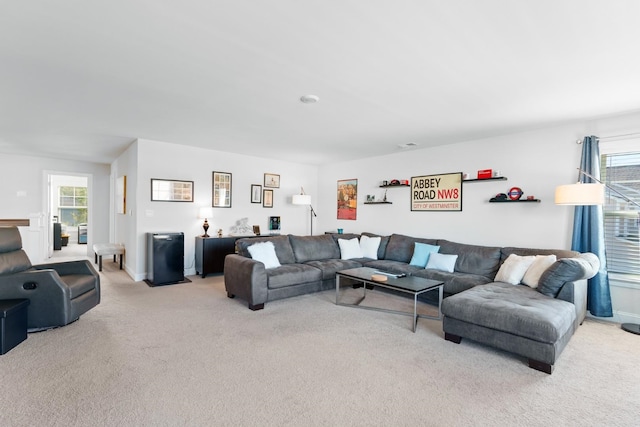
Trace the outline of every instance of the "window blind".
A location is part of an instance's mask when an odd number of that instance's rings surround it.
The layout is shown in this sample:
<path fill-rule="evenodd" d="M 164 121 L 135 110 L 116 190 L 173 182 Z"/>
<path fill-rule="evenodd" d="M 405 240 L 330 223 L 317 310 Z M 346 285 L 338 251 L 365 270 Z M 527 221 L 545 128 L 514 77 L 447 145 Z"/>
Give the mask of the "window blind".
<path fill-rule="evenodd" d="M 605 202 L 603 207 L 604 221 L 605 246 L 608 272 L 640 276 L 640 208 L 629 202 L 619 195 L 607 188 L 605 194 Z M 601 180 L 606 184 L 635 202 L 640 204 L 640 151 L 631 153 L 624 153 L 606 154 L 601 156 Z"/>

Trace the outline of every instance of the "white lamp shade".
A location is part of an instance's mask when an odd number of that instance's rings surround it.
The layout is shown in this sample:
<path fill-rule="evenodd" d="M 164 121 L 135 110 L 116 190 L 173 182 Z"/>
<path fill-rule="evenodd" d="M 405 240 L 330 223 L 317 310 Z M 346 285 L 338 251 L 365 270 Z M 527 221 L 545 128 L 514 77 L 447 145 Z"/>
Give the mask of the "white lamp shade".
<path fill-rule="evenodd" d="M 299 194 L 297 195 L 293 195 L 292 198 L 292 204 L 297 205 L 311 205 L 311 196 L 309 195 L 303 194 Z"/>
<path fill-rule="evenodd" d="M 208 219 L 213 217 L 213 208 L 211 207 L 201 207 L 199 211 L 199 215 L 198 218 L 203 219 Z"/>
<path fill-rule="evenodd" d="M 602 205 L 604 202 L 605 187 L 603 184 L 595 183 L 578 183 L 576 184 L 562 185 L 557 187 L 555 193 L 555 204 L 562 205 Z"/>

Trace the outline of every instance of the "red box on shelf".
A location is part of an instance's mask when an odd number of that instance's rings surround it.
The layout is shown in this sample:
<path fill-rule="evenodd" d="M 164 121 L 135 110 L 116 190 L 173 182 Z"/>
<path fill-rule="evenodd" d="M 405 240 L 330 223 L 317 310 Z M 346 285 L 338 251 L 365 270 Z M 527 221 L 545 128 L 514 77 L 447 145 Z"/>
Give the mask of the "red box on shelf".
<path fill-rule="evenodd" d="M 492 169 L 486 169 L 484 170 L 478 170 L 477 175 L 477 179 L 487 179 L 492 177 Z"/>

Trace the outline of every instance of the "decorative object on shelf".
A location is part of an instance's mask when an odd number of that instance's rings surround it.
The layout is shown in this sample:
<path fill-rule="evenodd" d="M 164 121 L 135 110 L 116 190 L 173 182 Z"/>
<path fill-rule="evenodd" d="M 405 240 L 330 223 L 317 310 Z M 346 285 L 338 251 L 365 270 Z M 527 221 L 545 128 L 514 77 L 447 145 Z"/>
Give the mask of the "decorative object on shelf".
<path fill-rule="evenodd" d="M 342 228 L 338 228 L 337 230 L 338 234 L 343 234 L 343 230 L 344 231 Z"/>
<path fill-rule="evenodd" d="M 383 202 L 387 202 L 387 190 L 385 190 L 383 198 Z"/>
<path fill-rule="evenodd" d="M 262 186 L 257 184 L 252 184 L 251 187 L 251 203 L 262 203 Z"/>
<path fill-rule="evenodd" d="M 605 192 L 605 188 L 619 196 L 628 203 L 640 208 L 640 204 L 630 198 L 624 194 L 590 174 L 582 169 L 578 168 L 578 176 L 583 175 L 597 182 L 594 183 L 579 183 L 557 186 L 555 193 L 555 204 L 562 205 L 574 205 L 583 206 L 604 204 Z M 635 334 L 640 335 L 640 324 L 628 323 L 622 323 L 621 328 L 626 331 Z M 640 210 L 638 213 L 637 223 L 640 224 Z"/>
<path fill-rule="evenodd" d="M 513 187 L 507 192 L 509 199 L 514 200 L 520 200 L 520 199 L 524 193 L 523 192 L 521 188 L 517 187 Z"/>
<path fill-rule="evenodd" d="M 478 182 L 497 181 L 506 181 L 507 179 L 507 177 L 501 176 L 499 177 L 495 177 L 480 179 L 463 179 L 463 182 Z"/>
<path fill-rule="evenodd" d="M 221 238 L 223 234 L 223 233 L 222 229 L 218 229 L 217 234 L 218 238 Z"/>
<path fill-rule="evenodd" d="M 310 235 L 313 235 L 313 217 L 317 216 L 311 204 L 311 196 L 305 193 L 303 187 L 301 187 L 301 193 L 297 195 L 292 195 L 292 204 L 297 205 L 305 205 L 310 207 Z"/>
<path fill-rule="evenodd" d="M 490 202 L 503 201 L 507 201 L 508 199 L 508 198 L 507 194 L 503 193 L 499 193 L 494 197 L 490 199 Z"/>
<path fill-rule="evenodd" d="M 194 184 L 193 181 L 166 180 L 164 179 L 151 179 L 151 201 L 161 201 L 184 202 L 193 202 L 193 188 Z"/>
<path fill-rule="evenodd" d="M 235 225 L 230 228 L 229 234 L 233 236 L 243 236 L 252 235 L 253 233 L 252 227 L 248 226 L 248 218 L 246 217 L 240 219 L 236 221 Z M 221 230 L 219 230 L 219 236 L 221 236 Z"/>
<path fill-rule="evenodd" d="M 212 195 L 212 206 L 215 207 L 231 208 L 232 182 L 232 174 L 225 172 L 218 172 L 214 171 L 212 179 L 213 180 L 212 187 L 213 194 Z"/>
<path fill-rule="evenodd" d="M 337 181 L 337 219 L 352 220 L 356 220 L 357 216 L 357 179 L 350 179 L 346 180 L 341 180 Z"/>
<path fill-rule="evenodd" d="M 264 189 L 263 192 L 263 207 L 270 208 L 274 207 L 273 206 L 273 190 L 271 189 Z"/>
<path fill-rule="evenodd" d="M 389 185 L 394 186 L 396 186 L 401 185 L 400 181 L 396 179 L 394 179 L 390 181 Z"/>
<path fill-rule="evenodd" d="M 213 217 L 213 208 L 211 207 L 201 207 L 199 210 L 199 217 L 200 219 L 204 219 L 203 228 L 204 230 L 204 234 L 200 237 L 210 237 L 208 234 L 209 225 L 208 220 L 209 217 Z"/>
<path fill-rule="evenodd" d="M 280 188 L 280 175 L 276 174 L 269 173 L 265 173 L 264 176 L 264 186 L 268 188 Z"/>
<path fill-rule="evenodd" d="M 367 195 L 366 198 L 366 202 L 374 202 L 375 200 L 375 195 Z"/>
<path fill-rule="evenodd" d="M 493 177 L 493 173 L 492 169 L 485 169 L 483 170 L 478 170 L 477 173 L 477 179 L 484 179 L 491 178 Z"/>
<path fill-rule="evenodd" d="M 434 175 L 411 177 L 411 211 L 462 211 L 462 172 Z"/>
<path fill-rule="evenodd" d="M 260 236 L 261 232 L 260 234 L 260 229 L 259 225 L 253 225 L 252 230 L 253 228 L 253 232 L 256 236 Z"/>
<path fill-rule="evenodd" d="M 388 181 L 387 180 L 383 180 L 382 183 L 381 187 L 382 186 L 386 186 L 388 185 Z"/>

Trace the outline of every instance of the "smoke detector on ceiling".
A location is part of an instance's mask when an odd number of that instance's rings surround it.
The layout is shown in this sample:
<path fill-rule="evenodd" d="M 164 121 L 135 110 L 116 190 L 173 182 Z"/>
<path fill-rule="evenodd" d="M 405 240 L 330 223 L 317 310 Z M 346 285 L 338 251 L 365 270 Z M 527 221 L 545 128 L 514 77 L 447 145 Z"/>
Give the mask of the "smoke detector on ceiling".
<path fill-rule="evenodd" d="M 307 104 L 317 103 L 319 101 L 319 97 L 315 95 L 302 95 L 300 99 L 301 102 Z"/>
<path fill-rule="evenodd" d="M 418 145 L 418 144 L 414 142 L 407 142 L 409 143 L 399 144 L 398 143 L 398 147 L 402 148 L 403 149 L 411 148 L 419 146 Z"/>

